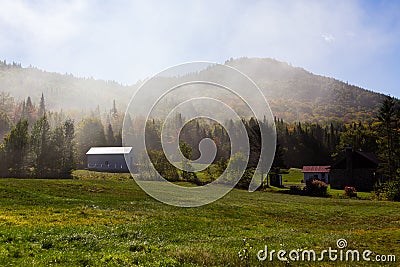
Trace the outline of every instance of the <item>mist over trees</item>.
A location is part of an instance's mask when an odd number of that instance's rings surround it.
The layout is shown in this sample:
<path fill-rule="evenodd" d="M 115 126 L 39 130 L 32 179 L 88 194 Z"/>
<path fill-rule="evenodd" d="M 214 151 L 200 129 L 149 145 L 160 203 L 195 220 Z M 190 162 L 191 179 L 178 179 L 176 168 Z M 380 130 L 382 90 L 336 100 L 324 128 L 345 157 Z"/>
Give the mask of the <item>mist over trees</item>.
<path fill-rule="evenodd" d="M 226 65 L 234 67 L 246 74 L 255 82 L 266 97 L 274 114 L 290 123 L 299 122 L 316 122 L 323 124 L 337 121 L 349 123 L 360 120 L 364 122 L 372 121 L 377 114 L 384 95 L 363 89 L 359 87 L 332 78 L 315 75 L 303 69 L 273 59 L 263 58 L 239 58 L 226 61 Z M 140 85 L 142 81 L 130 86 L 125 86 L 113 81 L 103 81 L 90 78 L 77 78 L 69 74 L 60 74 L 46 72 L 33 67 L 24 68 L 19 64 L 0 61 L 0 91 L 13 92 L 13 97 L 19 100 L 24 99 L 29 95 L 32 97 L 31 101 L 39 103 L 42 92 L 46 96 L 48 109 L 59 112 L 63 110 L 68 111 L 75 121 L 79 121 L 93 111 L 93 116 L 98 117 L 100 113 L 109 112 L 103 109 L 110 106 L 110 101 L 116 100 L 118 110 L 125 110 L 130 99 L 135 91 Z M 212 68 L 199 73 L 195 73 L 185 78 L 194 80 L 206 79 L 213 75 Z M 175 82 L 173 77 L 163 79 L 163 83 Z M 235 105 L 234 100 L 226 99 L 230 104 Z M 148 93 L 158 95 L 158 91 Z M 97 110 L 97 106 L 102 108 Z"/>
<path fill-rule="evenodd" d="M 71 176 L 72 170 L 86 168 L 86 151 L 93 146 L 122 146 L 122 124 L 126 102 L 130 96 L 132 87 L 125 87 L 113 82 L 106 82 L 89 79 L 78 79 L 70 75 L 51 74 L 32 68 L 23 68 L 18 64 L 8 64 L 0 61 L 0 73 L 7 74 L 0 77 L 0 176 L 5 177 L 67 178 Z M 355 149 L 374 153 L 382 159 L 380 171 L 391 181 L 396 181 L 399 175 L 400 153 L 400 105 L 397 99 L 372 92 L 330 78 L 314 75 L 300 68 L 294 68 L 288 64 L 268 59 L 240 59 L 227 61 L 226 64 L 242 70 L 257 82 L 270 103 L 275 115 L 275 124 L 277 136 L 276 154 L 271 171 L 277 173 L 286 168 L 308 165 L 330 165 L 341 156 L 345 146 L 350 145 Z M 199 143 L 203 138 L 210 138 L 216 143 L 217 153 L 212 167 L 205 170 L 211 180 L 223 173 L 230 160 L 240 161 L 242 157 L 238 155 L 231 155 L 231 141 L 225 129 L 220 125 L 214 122 L 199 119 L 186 123 L 179 136 L 180 143 L 190 160 L 181 163 L 186 164 L 200 156 Z M 146 138 L 150 157 L 173 180 L 186 180 L 197 183 L 201 183 L 199 179 L 190 173 L 177 171 L 171 164 L 166 163 L 166 158 L 162 151 L 160 136 L 162 122 L 156 119 L 152 119 L 146 122 Z M 260 158 L 261 147 L 260 128 L 270 129 L 266 122 L 258 122 L 253 118 L 247 117 L 242 120 L 250 140 L 250 155 L 245 176 L 250 178 Z M 136 129 L 144 120 L 143 116 L 138 115 L 134 117 L 126 116 L 125 123 L 126 137 L 137 138 Z M 175 127 L 179 130 L 184 120 L 180 114 L 176 114 Z M 234 133 L 241 129 L 232 120 L 226 123 Z M 65 103 L 59 106 L 62 93 L 65 93 Z M 90 88 L 95 88 L 105 94 L 100 96 Z M 194 74 L 206 77 L 210 74 L 206 72 Z M 244 179 L 239 186 L 245 187 L 248 180 Z M 63 109 L 59 107 L 68 107 L 73 101 L 77 101 L 70 108 Z M 262 177 L 266 174 L 266 169 L 262 169 Z M 109 95 L 116 96 L 115 100 Z"/>
<path fill-rule="evenodd" d="M 0 176 L 5 177 L 26 177 L 49 178 L 69 178 L 72 172 L 75 168 L 75 145 L 74 141 L 75 135 L 74 125 L 73 121 L 67 119 L 62 123 L 58 123 L 59 117 L 51 113 L 46 113 L 45 102 L 44 96 L 42 95 L 38 110 L 29 96 L 26 101 L 19 104 L 13 104 L 13 100 L 11 96 L 3 93 L 1 96 L 6 100 L 7 106 L 2 106 L 2 109 L 8 108 L 8 113 L 11 114 L 13 121 L 17 120 L 14 126 L 6 113 L 3 113 L 9 123 L 7 126 L 11 131 L 7 134 L 3 127 L 3 132 L 4 140 L 0 147 L 0 156 L 2 163 L 0 170 Z M 49 122 L 48 115 L 53 119 L 53 126 Z M 13 107 L 15 112 L 11 112 Z"/>
<path fill-rule="evenodd" d="M 83 112 L 77 116 L 75 112 L 53 111 L 47 108 L 47 100 L 42 92 L 38 105 L 28 96 L 22 100 L 17 100 L 11 93 L 0 92 L 0 158 L 2 162 L 0 169 L 0 177 L 66 178 L 71 177 L 72 170 L 79 168 L 86 168 L 86 151 L 93 146 L 122 146 L 122 126 L 123 114 L 118 112 L 115 99 L 111 108 L 100 111 L 99 107 L 88 112 Z M 81 118 L 77 124 L 70 117 Z"/>
<path fill-rule="evenodd" d="M 1 147 L 2 154 L 13 155 L 5 157 L 6 164 L 2 166 L 3 172 L 17 176 L 25 174 L 47 177 L 55 173 L 56 176 L 68 176 L 68 165 L 70 169 L 86 167 L 86 151 L 93 146 L 122 146 L 122 119 L 124 115 L 117 110 L 115 100 L 107 111 L 101 112 L 99 107 L 92 111 L 75 125 L 73 120 L 69 119 L 64 112 L 54 112 L 46 109 L 45 98 L 42 93 L 39 104 L 35 104 L 29 96 L 18 103 L 10 93 L 0 92 L 0 133 L 4 140 Z M 277 150 L 280 155 L 275 161 L 275 165 L 291 167 L 301 167 L 305 165 L 321 165 L 330 164 L 334 158 L 340 154 L 346 145 L 351 145 L 354 149 L 367 151 L 375 153 L 386 159 L 387 175 L 391 176 L 395 174 L 399 160 L 398 137 L 398 111 L 398 100 L 388 97 L 383 103 L 375 120 L 371 122 L 359 121 L 351 123 L 339 122 L 333 122 L 324 124 L 308 122 L 299 122 L 289 123 L 280 118 L 275 117 L 275 122 L 278 141 Z M 222 160 L 226 161 L 231 157 L 230 152 L 231 141 L 226 131 L 221 125 L 200 120 L 193 120 L 185 125 L 180 134 L 180 140 L 189 146 L 191 150 L 191 158 L 196 159 L 201 155 L 197 145 L 202 139 L 209 138 L 213 140 L 218 148 L 214 164 Z M 267 127 L 251 118 L 242 120 L 250 138 L 250 153 L 249 166 L 254 168 L 258 161 L 260 152 L 260 127 Z M 162 123 L 155 118 L 146 123 L 146 138 L 149 150 L 162 151 L 160 136 Z M 135 139 L 135 125 L 141 118 L 133 118 L 127 117 L 127 134 Z M 181 115 L 177 114 L 175 124 L 178 130 L 184 120 Z M 235 132 L 240 131 L 235 122 L 231 121 L 226 124 Z M 55 172 L 56 167 L 48 165 L 49 160 L 64 170 Z M 50 159 L 62 157 L 59 163 Z M 53 155 L 46 151 L 55 151 Z"/>

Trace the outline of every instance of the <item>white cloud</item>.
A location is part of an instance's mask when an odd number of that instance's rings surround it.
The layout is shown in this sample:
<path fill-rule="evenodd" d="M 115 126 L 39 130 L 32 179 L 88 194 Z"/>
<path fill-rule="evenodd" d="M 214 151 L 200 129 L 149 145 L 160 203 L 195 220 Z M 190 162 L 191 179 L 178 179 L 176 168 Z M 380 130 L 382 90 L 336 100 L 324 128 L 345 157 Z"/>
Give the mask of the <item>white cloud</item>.
<path fill-rule="evenodd" d="M 231 57 L 245 56 L 272 57 L 303 67 L 315 72 L 346 79 L 346 74 L 356 82 L 360 80 L 359 67 L 370 63 L 383 51 L 388 51 L 399 45 L 399 20 L 392 8 L 379 16 L 392 19 L 390 26 L 382 22 L 376 23 L 368 23 L 371 15 L 363 9 L 364 3 L 355 1 L 164 1 L 119 1 L 109 2 L 87 1 L 39 1 L 29 2 L 20 0 L 0 1 L 0 54 L 10 57 L 27 65 L 32 64 L 51 71 L 70 72 L 78 75 L 117 80 L 124 83 L 132 83 L 171 65 L 193 60 L 207 60 L 221 62 Z"/>
<path fill-rule="evenodd" d="M 335 39 L 333 35 L 329 34 L 323 34 L 322 37 L 326 42 L 330 43 L 334 41 Z"/>
<path fill-rule="evenodd" d="M 8 29 L 8 33 L 12 35 L 8 37 L 29 43 L 36 43 L 39 45 L 43 45 L 63 42 L 69 39 L 79 30 L 79 26 L 74 19 L 75 14 L 79 13 L 83 8 L 82 2 L 76 1 L 72 1 L 68 3 L 63 3 L 57 4 L 51 1 L 47 2 L 43 5 L 39 5 L 23 1 L 1 1 L 0 17 L 1 29 Z"/>

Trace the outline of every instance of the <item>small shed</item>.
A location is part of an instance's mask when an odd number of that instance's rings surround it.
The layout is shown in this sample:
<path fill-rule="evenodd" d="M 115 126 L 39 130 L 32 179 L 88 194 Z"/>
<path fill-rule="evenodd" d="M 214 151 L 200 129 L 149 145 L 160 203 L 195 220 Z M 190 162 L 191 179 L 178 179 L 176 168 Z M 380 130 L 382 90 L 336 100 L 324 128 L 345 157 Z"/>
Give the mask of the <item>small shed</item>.
<path fill-rule="evenodd" d="M 281 187 L 283 186 L 282 181 L 282 175 L 280 174 L 271 174 L 273 173 L 269 174 L 270 180 L 270 185 L 273 186 L 277 187 Z"/>
<path fill-rule="evenodd" d="M 377 156 L 371 153 L 360 151 L 355 151 L 350 147 L 346 147 L 345 150 L 344 156 L 331 167 L 331 189 L 344 189 L 345 186 L 351 186 L 355 187 L 357 191 L 366 191 L 368 192 L 372 190 L 374 185 L 379 179 L 377 172 L 379 165 L 380 161 Z"/>
<path fill-rule="evenodd" d="M 134 166 L 134 162 L 133 151 L 132 147 L 93 147 L 86 153 L 87 157 L 87 167 L 89 170 L 105 172 L 118 172 L 125 173 L 129 172 L 128 163 L 131 168 Z"/>
<path fill-rule="evenodd" d="M 329 182 L 329 178 L 330 166 L 303 166 L 302 172 L 304 176 L 304 181 L 305 183 L 311 179 L 314 180 L 319 180 L 324 182 L 328 184 Z"/>

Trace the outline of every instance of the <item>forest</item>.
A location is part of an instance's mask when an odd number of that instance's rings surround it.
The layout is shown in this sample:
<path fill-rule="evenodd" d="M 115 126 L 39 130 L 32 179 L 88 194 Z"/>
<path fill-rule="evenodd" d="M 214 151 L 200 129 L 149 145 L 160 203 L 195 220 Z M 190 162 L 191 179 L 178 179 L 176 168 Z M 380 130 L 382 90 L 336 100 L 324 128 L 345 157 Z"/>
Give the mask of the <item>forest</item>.
<path fill-rule="evenodd" d="M 67 112 L 58 112 L 47 109 L 45 96 L 41 94 L 39 103 L 35 103 L 29 96 L 22 101 L 17 101 L 10 93 L 0 92 L 0 137 L 2 141 L 0 148 L 1 165 L 0 172 L 1 177 L 69 178 L 73 169 L 84 169 L 86 165 L 86 151 L 93 146 L 122 146 L 122 124 L 124 113 L 118 110 L 115 100 L 110 104 L 110 108 L 103 112 L 98 108 L 80 116 L 82 120 L 74 121 Z M 284 169 L 292 167 L 300 168 L 304 165 L 330 165 L 338 158 L 346 145 L 351 145 L 353 149 L 371 152 L 382 157 L 382 171 L 386 176 L 395 177 L 399 167 L 400 151 L 399 143 L 400 121 L 399 100 L 387 96 L 380 106 L 378 115 L 367 122 L 359 121 L 348 123 L 338 121 L 322 124 L 315 122 L 286 122 L 281 118 L 274 117 L 277 136 L 276 154 L 272 169 Z M 230 157 L 230 140 L 224 128 L 215 122 L 198 119 L 185 124 L 178 139 L 186 147 L 188 159 L 196 159 L 200 156 L 198 146 L 201 139 L 211 138 L 218 148 L 214 163 L 223 169 Z M 260 151 L 260 127 L 272 127 L 264 122 L 258 122 L 253 118 L 242 118 L 250 141 L 250 156 L 247 168 L 254 168 L 259 159 Z M 146 125 L 146 141 L 153 156 L 159 155 L 162 150 L 160 139 L 162 122 L 152 118 Z M 128 133 L 135 137 L 137 122 L 144 119 L 127 117 L 126 120 Z M 182 124 L 183 119 L 178 113 L 175 119 L 177 127 Z M 228 122 L 234 133 L 240 129 L 232 122 Z"/>
<path fill-rule="evenodd" d="M 240 58 L 227 60 L 224 64 L 233 67 L 247 75 L 256 83 L 268 101 L 274 115 L 289 123 L 300 122 L 316 122 L 324 125 L 333 122 L 344 122 L 348 124 L 360 121 L 368 123 L 373 121 L 385 96 L 333 78 L 316 75 L 298 67 L 294 67 L 287 63 L 268 58 L 244 58 Z M 0 61 L 0 91 L 11 92 L 15 98 L 21 101 L 30 95 L 33 101 L 39 102 L 42 92 L 46 97 L 46 104 L 49 110 L 61 112 L 66 111 L 78 121 L 87 116 L 93 111 L 103 116 L 110 111 L 106 108 L 111 105 L 110 101 L 115 99 L 119 110 L 125 110 L 132 95 L 143 82 L 139 81 L 132 85 L 122 85 L 114 81 L 104 81 L 91 78 L 79 78 L 69 74 L 62 74 L 47 72 L 31 66 L 22 68 L 20 63 L 9 63 L 5 61 Z M 213 69 L 211 68 L 200 73 L 192 73 L 186 78 L 194 80 L 205 79 L 213 77 Z M 234 100 L 226 99 L 229 104 L 235 104 Z M 175 82 L 172 76 L 169 81 L 162 82 Z M 157 91 L 148 93 L 158 95 Z"/>

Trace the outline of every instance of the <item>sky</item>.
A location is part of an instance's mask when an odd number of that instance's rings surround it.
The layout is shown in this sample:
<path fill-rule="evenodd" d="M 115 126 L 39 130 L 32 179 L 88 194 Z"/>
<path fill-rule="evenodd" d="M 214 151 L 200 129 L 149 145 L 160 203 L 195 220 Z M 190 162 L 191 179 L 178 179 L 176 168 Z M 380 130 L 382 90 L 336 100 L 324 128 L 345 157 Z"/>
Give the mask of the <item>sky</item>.
<path fill-rule="evenodd" d="M 44 1 L 0 0 L 0 59 L 20 63 L 24 66 L 31 65 L 47 71 L 72 74 L 79 77 L 92 77 L 97 79 L 112 80 L 128 85 L 147 78 L 171 66 L 190 61 L 207 61 L 221 63 L 230 58 L 245 57 L 274 58 L 308 70 L 316 74 L 332 77 L 367 89 L 400 97 L 400 1 L 354 1 L 350 0 L 318 1 L 232 1 L 228 0 L 192 1 L 125 1 L 121 0 L 111 1 L 78 0 L 64 1 Z"/>

